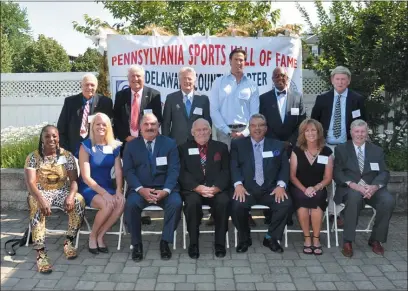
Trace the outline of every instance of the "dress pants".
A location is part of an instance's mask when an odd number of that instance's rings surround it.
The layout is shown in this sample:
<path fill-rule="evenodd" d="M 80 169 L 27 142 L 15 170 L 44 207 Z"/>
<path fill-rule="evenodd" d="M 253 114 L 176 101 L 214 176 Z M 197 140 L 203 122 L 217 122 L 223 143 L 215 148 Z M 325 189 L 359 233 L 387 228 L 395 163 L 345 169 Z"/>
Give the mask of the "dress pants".
<path fill-rule="evenodd" d="M 131 190 L 126 200 L 125 209 L 125 219 L 128 229 L 131 234 L 131 244 L 134 245 L 142 243 L 141 234 L 141 214 L 144 208 L 148 206 L 154 206 L 155 204 L 148 203 L 141 195 L 133 190 Z M 182 205 L 182 201 L 178 192 L 171 192 L 171 193 L 156 204 L 164 210 L 164 222 L 162 236 L 162 240 L 163 240 L 169 243 L 173 243 L 174 233 L 177 227 L 180 217 Z"/>
<path fill-rule="evenodd" d="M 344 197 L 345 201 L 344 218 L 344 240 L 352 242 L 355 241 L 356 229 L 360 212 L 364 207 L 364 202 L 371 206 L 377 211 L 370 239 L 378 241 L 382 243 L 386 242 L 388 233 L 389 224 L 395 204 L 395 199 L 384 186 L 376 192 L 370 199 L 364 199 L 361 193 L 352 189 L 348 189 L 348 193 Z"/>
<path fill-rule="evenodd" d="M 239 202 L 239 200 L 232 200 L 231 215 L 233 223 L 237 229 L 239 242 L 246 242 L 250 237 L 250 229 L 248 221 L 249 212 L 252 206 L 258 204 L 268 206 L 272 211 L 272 219 L 268 229 L 268 235 L 273 239 L 278 240 L 282 240 L 283 233 L 287 222 L 288 212 L 292 202 L 290 197 L 279 203 L 275 202 L 275 195 L 270 195 L 270 193 L 260 191 L 260 187 L 258 191 L 247 189 L 250 194 L 245 196 L 245 202 Z"/>
<path fill-rule="evenodd" d="M 198 244 L 199 232 L 199 227 L 203 216 L 202 205 L 209 205 L 211 208 L 211 214 L 213 215 L 215 227 L 215 244 L 218 245 L 225 246 L 225 236 L 228 229 L 228 223 L 229 211 L 228 211 L 230 199 L 228 192 L 226 191 L 215 194 L 213 198 L 206 198 L 195 192 L 187 191 L 181 193 L 184 200 L 184 212 L 187 224 L 187 229 L 189 233 L 190 245 L 194 244 Z"/>

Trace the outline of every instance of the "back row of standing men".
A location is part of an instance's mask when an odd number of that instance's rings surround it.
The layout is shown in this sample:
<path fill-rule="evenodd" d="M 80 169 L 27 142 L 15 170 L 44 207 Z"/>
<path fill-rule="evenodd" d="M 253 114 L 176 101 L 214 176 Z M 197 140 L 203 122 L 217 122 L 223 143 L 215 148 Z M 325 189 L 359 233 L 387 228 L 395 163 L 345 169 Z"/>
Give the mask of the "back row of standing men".
<path fill-rule="evenodd" d="M 301 93 L 291 89 L 287 72 L 284 68 L 278 67 L 274 69 L 272 77 L 273 89 L 259 96 L 258 88 L 244 73 L 246 57 L 246 51 L 238 48 L 230 52 L 229 56 L 231 69 L 230 73 L 216 79 L 213 84 L 209 97 L 194 90 L 196 74 L 193 68 L 185 67 L 180 70 L 179 76 L 181 89 L 168 95 L 163 110 L 161 100 L 160 92 L 145 85 L 144 70 L 141 66 L 131 66 L 128 70 L 129 87 L 116 93 L 114 107 L 110 98 L 95 94 L 97 86 L 93 76 L 85 75 L 82 84 L 82 93 L 66 98 L 58 122 L 58 127 L 62 146 L 78 157 L 79 145 L 88 135 L 79 133 L 85 129 L 88 117 L 98 112 L 103 112 L 112 118 L 116 138 L 123 142 L 122 150 L 127 142 L 139 136 L 139 121 L 146 112 L 153 112 L 161 125 L 161 134 L 174 138 L 178 146 L 192 139 L 191 130 L 192 123 L 199 118 L 203 118 L 216 128 L 217 140 L 224 142 L 230 147 L 231 140 L 249 136 L 249 119 L 253 114 L 260 113 L 267 117 L 267 136 L 284 142 L 289 156 L 298 136 L 299 125 L 307 117 Z M 352 75 L 346 67 L 338 66 L 331 73 L 332 90 L 317 96 L 315 104 L 310 117 L 322 123 L 327 144 L 333 150 L 336 145 L 344 143 L 351 138 L 349 131 L 351 122 L 356 119 L 365 119 L 364 97 L 348 88 Z M 332 198 L 329 205 L 329 212 L 333 215 Z M 270 222 L 270 213 L 265 212 L 266 221 Z"/>

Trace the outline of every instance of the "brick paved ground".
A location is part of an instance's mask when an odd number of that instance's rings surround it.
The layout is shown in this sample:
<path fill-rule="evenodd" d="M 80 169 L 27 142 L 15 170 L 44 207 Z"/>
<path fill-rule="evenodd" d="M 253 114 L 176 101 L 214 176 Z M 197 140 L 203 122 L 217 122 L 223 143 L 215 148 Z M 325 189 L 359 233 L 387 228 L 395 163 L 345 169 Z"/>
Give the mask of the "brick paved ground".
<path fill-rule="evenodd" d="M 37 274 L 35 262 L 35 252 L 29 247 L 22 247 L 17 250 L 17 256 L 9 257 L 4 250 L 4 242 L 11 238 L 21 236 L 28 223 L 27 212 L 5 211 L 1 215 L 1 290 L 8 290 L 181 290 L 340 290 L 380 290 L 407 289 L 407 215 L 394 215 L 391 221 L 389 239 L 384 257 L 375 255 L 367 245 L 369 234 L 361 233 L 357 235 L 357 241 L 354 245 L 355 253 L 353 259 L 347 259 L 342 256 L 339 248 L 335 247 L 333 234 L 332 241 L 332 249 L 324 248 L 324 254 L 318 257 L 305 255 L 301 252 L 302 238 L 300 234 L 289 233 L 289 246 L 283 254 L 276 254 L 262 246 L 262 234 L 253 234 L 253 245 L 245 255 L 235 253 L 232 230 L 230 236 L 231 247 L 227 252 L 227 256 L 222 259 L 214 258 L 212 246 L 213 234 L 202 234 L 200 238 L 201 257 L 197 260 L 190 259 L 186 250 L 182 249 L 182 228 L 180 223 L 178 230 L 177 248 L 170 261 L 161 261 L 159 253 L 159 235 L 150 235 L 144 236 L 145 259 L 139 263 L 132 262 L 129 248 L 130 236 L 124 236 L 121 251 L 116 251 L 117 236 L 107 236 L 107 242 L 111 252 L 107 254 L 91 255 L 86 248 L 87 235 L 81 235 L 78 258 L 67 262 L 62 253 L 62 245 L 64 237 L 60 235 L 49 235 L 47 239 L 47 247 L 54 266 L 53 272 L 48 275 Z M 48 220 L 48 228 L 65 229 L 67 220 L 63 213 L 55 213 Z M 152 225 L 143 228 L 160 229 L 162 220 L 155 220 Z M 365 226 L 369 218 L 368 213 L 360 218 L 360 227 Z M 257 219 L 258 226 L 263 226 L 263 219 Z M 322 243 L 325 244 L 326 235 L 322 234 Z"/>

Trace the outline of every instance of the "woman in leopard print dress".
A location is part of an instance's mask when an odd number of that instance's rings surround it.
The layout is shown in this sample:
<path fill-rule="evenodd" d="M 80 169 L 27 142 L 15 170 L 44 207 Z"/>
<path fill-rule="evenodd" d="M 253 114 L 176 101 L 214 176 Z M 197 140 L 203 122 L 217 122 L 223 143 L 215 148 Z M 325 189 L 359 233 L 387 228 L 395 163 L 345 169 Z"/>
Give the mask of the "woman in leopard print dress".
<path fill-rule="evenodd" d="M 25 166 L 26 180 L 29 193 L 28 199 L 30 210 L 30 222 L 32 230 L 32 235 L 34 247 L 37 251 L 37 265 L 39 273 L 49 273 L 52 271 L 51 264 L 45 249 L 45 217 L 51 215 L 51 206 L 56 206 L 64 209 L 67 213 L 69 217 L 67 237 L 64 243 L 64 253 L 67 259 L 74 259 L 77 255 L 73 242 L 82 223 L 85 206 L 85 202 L 83 198 L 77 191 L 78 187 L 76 181 L 78 176 L 75 159 L 71 153 L 59 147 L 59 136 L 58 129 L 52 125 L 46 125 L 41 132 L 38 150 L 29 154 L 26 160 Z"/>

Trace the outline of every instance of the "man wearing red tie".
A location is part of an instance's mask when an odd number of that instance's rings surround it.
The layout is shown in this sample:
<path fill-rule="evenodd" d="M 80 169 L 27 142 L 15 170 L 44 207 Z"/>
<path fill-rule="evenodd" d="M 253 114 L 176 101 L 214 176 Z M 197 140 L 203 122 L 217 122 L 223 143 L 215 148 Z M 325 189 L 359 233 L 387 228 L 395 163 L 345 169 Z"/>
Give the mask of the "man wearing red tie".
<path fill-rule="evenodd" d="M 132 65 L 128 70 L 128 76 L 129 87 L 122 90 L 116 93 L 113 114 L 114 132 L 116 137 L 123 142 L 122 151 L 124 150 L 125 143 L 139 136 L 139 121 L 144 114 L 149 113 L 153 113 L 157 118 L 160 124 L 162 123 L 162 110 L 160 92 L 144 85 L 145 81 L 145 72 L 142 66 Z"/>
<path fill-rule="evenodd" d="M 82 141 L 88 137 L 89 133 L 89 122 L 91 121 L 94 114 L 100 112 L 104 113 L 111 118 L 112 116 L 112 100 L 109 98 L 96 93 L 98 82 L 96 77 L 93 74 L 89 73 L 83 76 L 81 83 L 82 92 L 79 94 L 65 98 L 63 107 L 60 114 L 57 125 L 59 131 L 61 147 L 69 151 L 78 157 L 79 146 Z"/>

